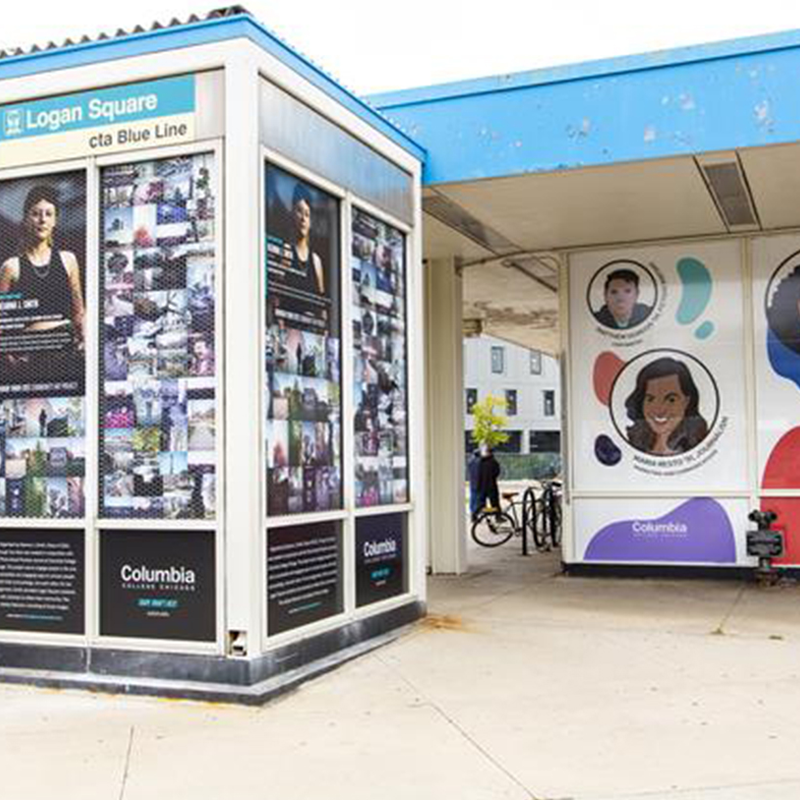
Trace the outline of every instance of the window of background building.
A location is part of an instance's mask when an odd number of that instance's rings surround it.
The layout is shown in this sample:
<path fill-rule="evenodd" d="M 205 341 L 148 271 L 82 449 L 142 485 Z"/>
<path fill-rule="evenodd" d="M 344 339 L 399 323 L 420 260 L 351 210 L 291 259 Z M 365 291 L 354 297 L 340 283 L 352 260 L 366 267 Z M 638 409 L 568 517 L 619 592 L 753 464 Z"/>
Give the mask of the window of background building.
<path fill-rule="evenodd" d="M 544 416 L 555 416 L 555 390 L 543 390 L 544 408 Z"/>
<path fill-rule="evenodd" d="M 542 372 L 542 368 L 541 351 L 530 351 L 530 374 L 535 375 L 540 375 Z"/>
<path fill-rule="evenodd" d="M 556 453 L 560 452 L 560 431 L 529 431 L 529 451 L 532 453 Z"/>
<path fill-rule="evenodd" d="M 501 346 L 492 346 L 491 351 L 491 363 L 492 373 L 501 374 L 504 372 L 504 348 Z"/>
<path fill-rule="evenodd" d="M 517 390 L 505 390 L 505 400 L 506 404 L 505 413 L 509 416 L 513 416 L 517 414 Z"/>
<path fill-rule="evenodd" d="M 467 388 L 466 391 L 466 414 L 472 414 L 473 406 L 477 403 L 478 399 L 478 390 L 474 388 Z"/>

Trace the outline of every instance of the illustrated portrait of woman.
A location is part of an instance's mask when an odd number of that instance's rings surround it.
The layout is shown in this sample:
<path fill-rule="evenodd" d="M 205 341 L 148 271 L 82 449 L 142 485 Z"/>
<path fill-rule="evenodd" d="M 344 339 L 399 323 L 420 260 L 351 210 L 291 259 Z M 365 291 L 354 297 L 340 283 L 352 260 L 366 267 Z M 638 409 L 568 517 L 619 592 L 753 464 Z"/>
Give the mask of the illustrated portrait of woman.
<path fill-rule="evenodd" d="M 796 353 L 800 353 L 800 264 L 781 279 L 768 303 L 767 310 L 767 320 L 769 327 L 778 340 L 784 345 Z"/>
<path fill-rule="evenodd" d="M 308 188 L 301 183 L 297 183 L 292 198 L 292 218 L 294 229 L 294 241 L 292 245 L 292 272 L 296 275 L 301 276 L 296 286 L 308 292 L 321 295 L 325 295 L 325 280 L 322 260 L 318 253 L 314 252 L 311 245 L 313 209 L 312 197 Z"/>
<path fill-rule="evenodd" d="M 8 367 L 31 371 L 31 377 L 36 377 L 34 361 L 42 358 L 53 359 L 53 343 L 63 344 L 71 337 L 71 349 L 76 352 L 83 350 L 85 335 L 85 312 L 80 267 L 76 255 L 69 250 L 57 249 L 54 243 L 59 221 L 59 197 L 56 187 L 40 184 L 30 189 L 24 201 L 20 240 L 17 255 L 10 256 L 0 267 L 0 294 L 17 293 L 25 300 L 36 300 L 39 304 L 24 316 L 19 316 L 24 323 L 28 313 L 32 318 L 19 333 L 24 335 L 37 334 L 52 336 L 48 349 L 28 349 L 27 353 L 8 352 L 6 362 Z M 52 373 L 52 366 L 42 365 L 48 375 Z"/>
<path fill-rule="evenodd" d="M 626 413 L 632 424 L 626 430 L 627 439 L 632 446 L 641 451 L 658 456 L 668 456 L 687 452 L 702 442 L 708 432 L 708 424 L 699 411 L 699 392 L 690 372 L 684 363 L 670 357 L 662 357 L 646 365 L 637 375 L 635 388 L 625 402 Z"/>

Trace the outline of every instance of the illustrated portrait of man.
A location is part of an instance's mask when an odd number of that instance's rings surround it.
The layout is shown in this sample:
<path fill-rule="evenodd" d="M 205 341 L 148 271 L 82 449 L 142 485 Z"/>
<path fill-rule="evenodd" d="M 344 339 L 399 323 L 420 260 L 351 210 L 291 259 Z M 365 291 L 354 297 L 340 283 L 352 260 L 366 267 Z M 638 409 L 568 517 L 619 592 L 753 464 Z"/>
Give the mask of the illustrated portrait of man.
<path fill-rule="evenodd" d="M 640 286 L 640 278 L 636 271 L 629 268 L 621 268 L 610 271 L 605 280 L 604 289 L 604 304 L 599 310 L 594 312 L 595 318 L 599 324 L 612 329 L 623 330 L 635 327 L 645 321 L 652 310 L 652 306 L 639 302 Z"/>

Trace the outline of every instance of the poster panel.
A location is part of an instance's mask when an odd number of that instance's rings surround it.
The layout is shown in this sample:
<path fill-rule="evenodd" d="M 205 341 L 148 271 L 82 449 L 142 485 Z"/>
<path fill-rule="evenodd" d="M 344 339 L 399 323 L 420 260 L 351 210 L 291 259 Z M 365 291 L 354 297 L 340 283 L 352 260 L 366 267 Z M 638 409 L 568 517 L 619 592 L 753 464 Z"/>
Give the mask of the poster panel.
<path fill-rule="evenodd" d="M 760 508 L 777 513 L 775 527 L 785 532 L 786 555 L 778 563 L 800 565 L 800 530 L 798 526 L 800 498 L 768 496 L 771 491 L 800 491 L 800 355 L 800 236 L 793 234 L 753 239 L 752 247 L 753 304 L 758 468 L 758 482 L 761 493 Z"/>
<path fill-rule="evenodd" d="M 86 179 L 84 170 L 0 181 L 0 517 L 73 518 L 84 515 L 85 437 L 85 333 Z"/>
<path fill-rule="evenodd" d="M 353 310 L 355 427 L 355 500 L 358 507 L 406 503 L 409 498 L 408 463 L 408 418 L 406 344 L 405 236 L 400 231 L 368 214 L 353 208 L 351 267 Z"/>
<path fill-rule="evenodd" d="M 740 245 L 738 241 L 719 241 L 578 254 L 570 260 L 570 296 L 572 435 L 575 491 L 618 491 L 622 485 L 634 495 L 656 491 L 743 490 L 747 489 L 743 303 Z"/>
<path fill-rule="evenodd" d="M 176 531 L 106 530 L 100 533 L 100 634 L 108 636 L 212 642 L 216 640 L 216 589 L 214 533 L 201 531 L 181 532 Z"/>
<path fill-rule="evenodd" d="M 745 533 L 753 525 L 747 521 L 748 500 L 709 497 L 669 498 L 614 498 L 574 498 L 573 503 L 574 534 L 577 560 L 584 562 L 723 565 L 749 564 L 751 560 L 746 557 Z"/>
<path fill-rule="evenodd" d="M 356 606 L 360 607 L 402 594 L 407 590 L 406 583 L 407 579 L 406 570 L 407 557 L 406 534 L 407 514 L 390 514 L 365 517 L 356 520 Z"/>
<path fill-rule="evenodd" d="M 267 511 L 272 516 L 339 509 L 342 503 L 341 432 L 340 243 L 340 203 L 334 196 L 271 165 L 266 165 L 266 334 L 265 338 L 266 394 Z"/>
<path fill-rule="evenodd" d="M 795 455 L 800 437 L 800 287 L 800 235 L 756 238 L 752 244 L 753 305 L 755 353 L 756 404 L 758 439 L 759 481 L 763 489 L 800 489 L 800 463 Z"/>
<path fill-rule="evenodd" d="M 100 406 L 100 495 L 101 516 L 108 518 L 214 519 L 216 502 L 216 370 L 215 325 L 217 249 L 213 154 L 199 154 L 106 167 L 102 172 L 101 297 L 105 307 L 101 331 Z"/>
<path fill-rule="evenodd" d="M 267 533 L 267 590 L 268 634 L 275 635 L 341 613 L 343 609 L 343 574 L 341 524 L 335 520 L 306 525 L 274 529 Z"/>
<path fill-rule="evenodd" d="M 0 529 L 0 630 L 72 634 L 84 634 L 85 582 L 85 552 L 84 531 L 31 529 L 20 530 Z"/>

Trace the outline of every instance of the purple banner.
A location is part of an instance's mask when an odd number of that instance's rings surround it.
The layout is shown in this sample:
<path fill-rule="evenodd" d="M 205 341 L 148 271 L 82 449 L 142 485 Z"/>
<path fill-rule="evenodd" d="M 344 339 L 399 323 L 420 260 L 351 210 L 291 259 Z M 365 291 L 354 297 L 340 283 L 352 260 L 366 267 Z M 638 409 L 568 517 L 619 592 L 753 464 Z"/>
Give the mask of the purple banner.
<path fill-rule="evenodd" d="M 663 516 L 653 519 L 629 519 L 611 523 L 594 535 L 586 549 L 584 559 L 592 561 L 634 561 L 720 563 L 736 563 L 736 551 L 733 527 L 726 511 L 716 500 L 709 498 L 694 498 L 683 503 Z"/>

